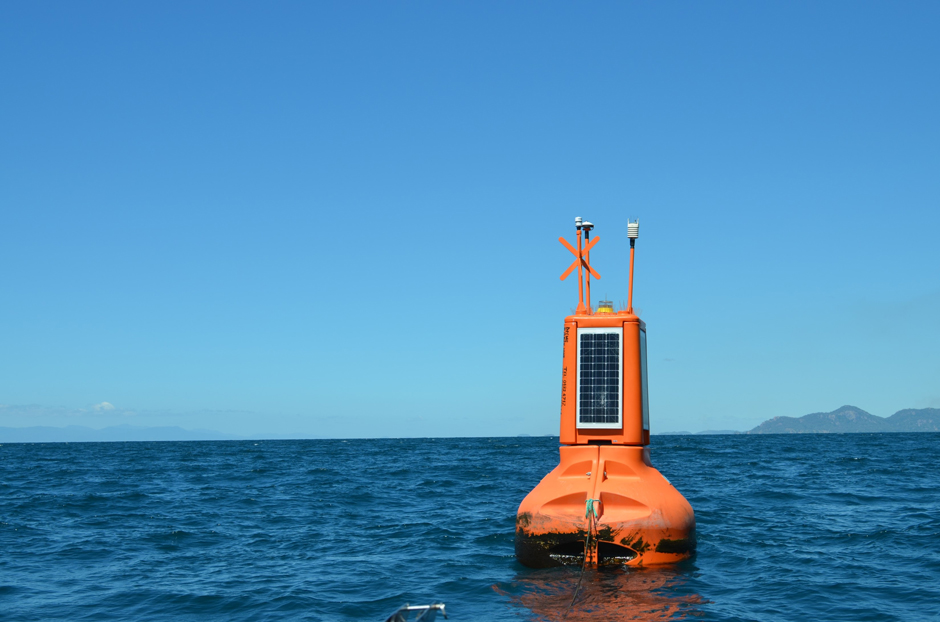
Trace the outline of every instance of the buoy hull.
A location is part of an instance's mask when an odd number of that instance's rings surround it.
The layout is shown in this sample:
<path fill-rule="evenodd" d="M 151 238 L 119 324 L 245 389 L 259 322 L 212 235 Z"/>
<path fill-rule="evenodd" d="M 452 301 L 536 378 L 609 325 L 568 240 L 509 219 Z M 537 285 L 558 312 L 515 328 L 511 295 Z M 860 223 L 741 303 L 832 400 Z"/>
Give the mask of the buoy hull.
<path fill-rule="evenodd" d="M 517 512 L 515 546 L 517 558 L 526 566 L 540 568 L 563 565 L 613 565 L 644 566 L 674 563 L 691 557 L 695 548 L 695 518 L 691 505 L 650 463 L 647 446 L 590 445 L 560 446 L 560 463 L 523 500 Z M 590 520 L 585 516 L 588 499 L 596 499 L 597 518 Z"/>

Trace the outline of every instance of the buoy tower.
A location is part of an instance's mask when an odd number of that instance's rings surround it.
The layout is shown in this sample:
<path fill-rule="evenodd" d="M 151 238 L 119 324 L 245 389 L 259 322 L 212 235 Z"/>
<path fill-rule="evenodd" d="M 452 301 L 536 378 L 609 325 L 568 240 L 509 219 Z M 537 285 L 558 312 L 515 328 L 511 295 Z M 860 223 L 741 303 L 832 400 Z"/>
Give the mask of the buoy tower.
<path fill-rule="evenodd" d="M 615 311 L 611 302 L 603 301 L 592 308 L 590 296 L 590 279 L 601 279 L 589 262 L 591 249 L 599 243 L 599 237 L 590 238 L 593 225 L 576 217 L 576 244 L 558 239 L 576 258 L 561 276 L 562 280 L 577 271 L 580 298 L 575 313 L 564 320 L 560 426 L 560 463 L 521 501 L 516 520 L 515 552 L 520 562 L 529 567 L 568 565 L 608 566 L 613 565 L 642 566 L 673 563 L 692 556 L 695 546 L 695 520 L 691 504 L 651 465 L 649 449 L 649 400 L 647 384 L 647 326 L 633 311 L 633 280 L 635 245 L 640 221 L 628 222 L 630 249 L 628 301 L 626 309 Z"/>

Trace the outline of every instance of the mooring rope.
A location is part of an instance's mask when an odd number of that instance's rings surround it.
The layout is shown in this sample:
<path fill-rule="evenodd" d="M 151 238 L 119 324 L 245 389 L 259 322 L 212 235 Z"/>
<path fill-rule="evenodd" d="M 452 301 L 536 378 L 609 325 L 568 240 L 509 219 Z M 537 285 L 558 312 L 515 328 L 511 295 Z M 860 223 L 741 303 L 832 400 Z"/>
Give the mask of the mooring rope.
<path fill-rule="evenodd" d="M 588 521 L 588 527 L 585 542 L 585 547 L 581 570 L 574 594 L 563 617 L 567 618 L 568 614 L 575 603 L 579 593 L 586 567 L 588 563 L 590 548 L 592 544 L 592 540 L 596 541 L 594 534 L 596 527 L 596 520 L 599 516 L 598 508 L 596 504 L 599 504 L 599 499 L 587 499 L 585 517 Z"/>

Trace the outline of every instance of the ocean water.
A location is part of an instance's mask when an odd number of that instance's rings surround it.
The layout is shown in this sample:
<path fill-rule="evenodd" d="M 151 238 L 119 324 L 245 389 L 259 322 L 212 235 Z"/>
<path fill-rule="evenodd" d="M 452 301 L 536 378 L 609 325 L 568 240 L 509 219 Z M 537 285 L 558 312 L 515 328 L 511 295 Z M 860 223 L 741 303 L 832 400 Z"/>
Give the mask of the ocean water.
<path fill-rule="evenodd" d="M 557 462 L 557 441 L 552 438 L 520 438 L 12 444 L 0 445 L 0 620 L 274 620 L 381 621 L 400 604 L 445 601 L 451 620 L 865 620 L 940 620 L 940 434 L 857 435 L 694 436 L 653 437 L 652 461 L 690 501 L 696 510 L 699 546 L 695 558 L 677 567 L 584 572 L 570 568 L 531 570 L 517 564 L 513 554 L 514 513 L 521 499 Z"/>

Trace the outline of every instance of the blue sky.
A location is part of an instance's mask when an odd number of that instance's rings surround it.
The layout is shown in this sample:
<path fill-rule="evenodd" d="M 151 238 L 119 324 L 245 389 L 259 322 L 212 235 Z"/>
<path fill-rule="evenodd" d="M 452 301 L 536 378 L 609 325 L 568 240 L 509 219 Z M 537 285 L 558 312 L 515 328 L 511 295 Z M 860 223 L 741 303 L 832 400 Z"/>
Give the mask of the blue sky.
<path fill-rule="evenodd" d="M 853 404 L 883 417 L 905 407 L 940 407 L 940 79 L 940 5 L 933 3 L 430 3 L 5 3 L 0 9 L 0 293 L 0 425 L 177 425 L 251 436 L 420 436 L 544 434 L 557 432 L 562 319 L 576 305 L 576 284 L 557 280 L 571 259 L 556 237 L 572 235 L 575 215 L 593 221 L 601 239 L 591 261 L 603 277 L 594 292 L 626 299 L 627 217 L 640 217 L 635 302 L 649 326 L 652 431 L 750 428 L 771 416 L 807 414 Z"/>

